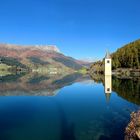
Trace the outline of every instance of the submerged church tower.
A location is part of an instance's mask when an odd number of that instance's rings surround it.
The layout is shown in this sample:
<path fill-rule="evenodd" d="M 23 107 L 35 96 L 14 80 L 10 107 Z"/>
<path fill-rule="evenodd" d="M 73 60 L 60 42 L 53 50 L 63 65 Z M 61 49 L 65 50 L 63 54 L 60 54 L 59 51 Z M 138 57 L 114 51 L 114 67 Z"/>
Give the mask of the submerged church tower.
<path fill-rule="evenodd" d="M 109 53 L 110 52 L 107 52 L 105 58 L 105 75 L 112 75 L 112 62 L 111 57 Z"/>
<path fill-rule="evenodd" d="M 105 94 L 107 102 L 109 102 L 112 90 L 112 60 L 110 55 L 109 52 L 107 52 L 105 58 Z"/>

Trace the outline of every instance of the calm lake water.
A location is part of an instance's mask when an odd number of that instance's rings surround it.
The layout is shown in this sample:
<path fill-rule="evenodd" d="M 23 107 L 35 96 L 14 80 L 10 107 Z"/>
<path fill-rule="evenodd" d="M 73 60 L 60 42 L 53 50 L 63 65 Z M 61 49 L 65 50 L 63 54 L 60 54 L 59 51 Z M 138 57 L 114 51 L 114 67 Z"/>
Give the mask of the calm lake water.
<path fill-rule="evenodd" d="M 60 75 L 55 75 L 43 76 L 36 74 L 31 74 L 27 75 L 11 75 L 0 78 L 0 140 L 124 140 L 124 131 L 126 126 L 129 121 L 130 117 L 130 113 L 139 109 L 140 103 L 140 83 L 139 79 L 135 78 L 131 79 L 113 78 L 112 81 L 112 93 L 105 94 L 105 81 L 103 77 L 98 76 L 94 76 L 91 78 L 87 75 L 76 74 L 64 76 Z"/>

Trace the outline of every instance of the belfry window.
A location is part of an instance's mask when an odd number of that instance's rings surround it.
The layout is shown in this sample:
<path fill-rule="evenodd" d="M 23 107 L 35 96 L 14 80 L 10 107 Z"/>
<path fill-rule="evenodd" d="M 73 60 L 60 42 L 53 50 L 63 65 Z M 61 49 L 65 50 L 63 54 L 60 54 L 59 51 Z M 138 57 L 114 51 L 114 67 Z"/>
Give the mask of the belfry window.
<path fill-rule="evenodd" d="M 107 63 L 110 63 L 109 59 L 108 61 L 107 59 Z"/>
<path fill-rule="evenodd" d="M 110 88 L 107 88 L 108 93 L 110 90 Z"/>

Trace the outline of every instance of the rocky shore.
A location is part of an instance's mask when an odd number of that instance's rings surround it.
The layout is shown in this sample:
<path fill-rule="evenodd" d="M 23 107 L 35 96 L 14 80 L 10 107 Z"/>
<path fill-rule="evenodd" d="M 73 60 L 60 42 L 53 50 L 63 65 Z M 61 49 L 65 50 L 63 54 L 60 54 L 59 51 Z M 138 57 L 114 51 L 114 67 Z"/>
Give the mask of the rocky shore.
<path fill-rule="evenodd" d="M 132 112 L 131 114 L 131 118 L 130 122 L 126 128 L 125 131 L 125 140 L 139 140 L 140 138 L 140 110 L 136 112 Z"/>

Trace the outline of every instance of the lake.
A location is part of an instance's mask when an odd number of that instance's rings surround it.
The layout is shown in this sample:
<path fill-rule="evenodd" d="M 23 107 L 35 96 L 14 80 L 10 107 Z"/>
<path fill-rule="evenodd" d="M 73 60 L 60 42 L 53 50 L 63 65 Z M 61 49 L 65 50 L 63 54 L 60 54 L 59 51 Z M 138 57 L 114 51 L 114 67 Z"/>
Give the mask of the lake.
<path fill-rule="evenodd" d="M 106 88 L 109 93 L 105 93 L 105 89 L 108 84 L 103 76 L 98 75 L 94 76 L 84 75 L 76 73 L 69 75 L 47 75 L 31 74 L 23 75 L 25 74 L 9 75 L 0 78 L 0 140 L 69 140 L 123 140 L 125 128 L 130 120 L 130 113 L 139 109 L 140 105 L 140 80 L 137 78 L 130 78 L 112 77 L 111 82 L 111 89 Z"/>

